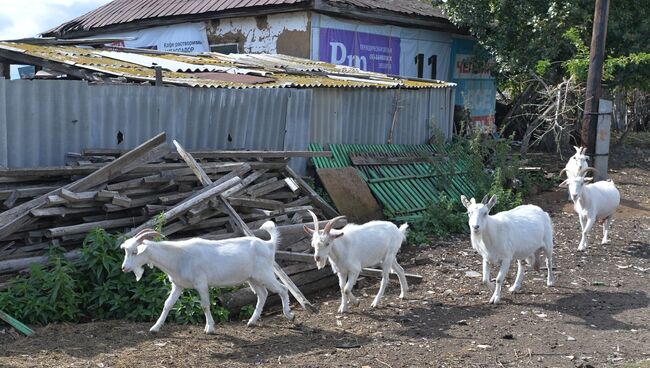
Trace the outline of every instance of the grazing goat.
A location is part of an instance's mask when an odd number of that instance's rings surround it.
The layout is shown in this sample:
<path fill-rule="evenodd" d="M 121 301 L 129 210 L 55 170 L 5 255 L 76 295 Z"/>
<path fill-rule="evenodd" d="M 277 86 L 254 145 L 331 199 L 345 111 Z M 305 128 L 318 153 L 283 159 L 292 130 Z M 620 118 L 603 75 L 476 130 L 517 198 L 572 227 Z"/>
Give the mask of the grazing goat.
<path fill-rule="evenodd" d="M 260 227 L 271 235 L 271 239 L 267 241 L 254 237 L 243 237 L 214 241 L 197 238 L 180 241 L 157 241 L 147 240 L 161 235 L 152 229 L 145 229 L 135 236 L 124 241 L 120 247 L 126 252 L 122 267 L 123 272 L 134 272 L 138 282 L 143 274 L 143 265 L 148 264 L 157 267 L 167 274 L 172 284 L 171 293 L 165 302 L 163 310 L 157 321 L 151 328 L 150 332 L 158 332 L 164 323 L 169 312 L 185 288 L 192 288 L 198 291 L 206 318 L 205 333 L 210 334 L 214 333 L 214 321 L 210 311 L 209 287 L 215 286 L 222 287 L 234 286 L 247 282 L 257 297 L 256 308 L 247 325 L 252 326 L 259 319 L 268 294 L 268 289 L 279 294 L 282 300 L 284 316 L 291 321 L 295 317 L 290 310 L 287 288 L 274 277 L 273 267 L 278 235 L 274 222 L 268 221 Z"/>
<path fill-rule="evenodd" d="M 568 187 L 570 197 L 574 204 L 574 210 L 578 214 L 581 226 L 582 232 L 581 238 L 578 249 L 580 252 L 586 250 L 588 233 L 597 221 L 603 225 L 603 236 L 601 244 L 605 244 L 609 241 L 608 236 L 610 225 L 614 214 L 620 202 L 620 194 L 614 183 L 610 180 L 606 181 L 601 181 L 589 184 L 585 183 L 585 177 L 589 171 L 597 171 L 593 168 L 589 167 L 579 171 L 577 176 L 568 178 L 558 186 L 564 188 Z"/>
<path fill-rule="evenodd" d="M 495 291 L 488 303 L 498 304 L 501 298 L 501 289 L 512 260 L 516 259 L 518 263 L 518 270 L 514 284 L 509 288 L 509 292 L 517 292 L 521 287 L 523 281 L 525 269 L 523 261 L 537 265 L 539 258 L 542 249 L 546 256 L 546 265 L 548 269 L 547 285 L 552 286 L 555 281 L 552 262 L 553 252 L 553 236 L 552 225 L 549 215 L 536 205 L 522 205 L 508 211 L 501 212 L 494 215 L 488 214 L 497 201 L 497 196 L 491 196 L 490 201 L 486 195 L 481 203 L 477 203 L 473 197 L 469 202 L 465 196 L 461 196 L 461 201 L 467 209 L 468 222 L 471 232 L 471 245 L 483 257 L 483 283 Z M 500 262 L 500 268 L 496 281 L 496 289 L 490 284 L 489 264 L 495 264 Z"/>
<path fill-rule="evenodd" d="M 339 230 L 331 229 L 335 222 L 345 216 L 340 216 L 328 221 L 323 230 L 319 230 L 318 220 L 315 214 L 309 210 L 314 222 L 314 229 L 304 226 L 305 232 L 312 235 L 311 246 L 315 249 L 314 258 L 319 270 L 325 267 L 328 259 L 333 270 L 337 274 L 342 297 L 339 313 L 346 313 L 348 306 L 348 301 L 357 306 L 361 302 L 352 294 L 352 290 L 362 269 L 362 268 L 381 264 L 383 273 L 380 288 L 370 307 L 378 307 L 389 280 L 389 275 L 391 271 L 398 275 L 401 288 L 400 298 L 405 298 L 408 290 L 408 285 L 403 268 L 397 263 L 396 256 L 401 246 L 404 241 L 408 224 L 403 224 L 398 228 L 395 224 L 385 221 L 372 221 L 361 225 L 349 224 Z"/>

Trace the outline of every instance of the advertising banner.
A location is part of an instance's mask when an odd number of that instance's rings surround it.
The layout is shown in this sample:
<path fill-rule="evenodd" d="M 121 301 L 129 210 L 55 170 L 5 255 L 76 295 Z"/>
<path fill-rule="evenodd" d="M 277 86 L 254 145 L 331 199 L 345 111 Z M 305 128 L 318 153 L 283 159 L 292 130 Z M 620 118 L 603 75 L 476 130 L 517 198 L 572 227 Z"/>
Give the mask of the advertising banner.
<path fill-rule="evenodd" d="M 363 70 L 389 74 L 399 74 L 400 42 L 400 38 L 361 32 L 335 29 L 331 28 L 320 28 L 319 39 L 319 60 L 339 65 L 345 65 L 358 68 Z"/>
<path fill-rule="evenodd" d="M 111 46 L 119 46 L 123 47 L 148 49 L 171 52 L 197 53 L 209 51 L 206 29 L 204 23 L 185 23 L 168 26 L 157 27 L 128 32 L 100 35 L 103 37 L 109 38 L 113 37 L 118 38 L 125 38 L 126 40 L 112 43 Z"/>

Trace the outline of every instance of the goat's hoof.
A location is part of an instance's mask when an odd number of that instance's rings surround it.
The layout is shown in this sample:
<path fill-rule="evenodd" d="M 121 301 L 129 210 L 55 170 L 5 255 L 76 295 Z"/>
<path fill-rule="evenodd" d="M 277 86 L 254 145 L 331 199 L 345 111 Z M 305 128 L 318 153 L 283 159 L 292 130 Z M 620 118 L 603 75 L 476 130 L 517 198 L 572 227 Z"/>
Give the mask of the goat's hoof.
<path fill-rule="evenodd" d="M 577 250 L 583 252 L 581 251 L 586 251 L 586 246 L 579 246 Z"/>
<path fill-rule="evenodd" d="M 204 332 L 207 334 L 214 334 L 214 326 L 207 326 L 204 328 Z"/>
<path fill-rule="evenodd" d="M 492 297 L 489 302 L 488 304 L 495 304 L 495 305 L 499 303 L 500 299 L 499 297 L 492 296 Z"/>
<path fill-rule="evenodd" d="M 399 296 L 400 299 L 405 299 L 407 297 L 405 293 L 401 293 Z"/>
<path fill-rule="evenodd" d="M 290 321 L 293 321 L 295 318 L 295 314 L 290 312 L 285 314 L 285 318 Z"/>
<path fill-rule="evenodd" d="M 257 321 L 249 320 L 247 324 L 247 327 L 252 327 L 256 326 L 257 322 L 256 324 Z"/>
<path fill-rule="evenodd" d="M 515 285 L 512 286 L 508 289 L 510 293 L 517 293 L 521 288 L 521 286 Z"/>
<path fill-rule="evenodd" d="M 360 304 L 360 300 L 358 299 L 356 299 L 352 301 L 352 304 L 356 307 L 358 307 Z"/>
<path fill-rule="evenodd" d="M 149 330 L 149 332 L 153 333 L 157 333 L 159 332 L 161 327 L 159 326 L 153 325 L 155 326 L 152 326 Z"/>
<path fill-rule="evenodd" d="M 337 312 L 340 314 L 342 314 L 346 313 L 347 309 L 347 308 L 342 306 L 340 307 L 339 308 Z"/>
<path fill-rule="evenodd" d="M 556 280 L 551 280 L 547 281 L 547 286 L 550 287 L 555 286 Z"/>
<path fill-rule="evenodd" d="M 603 239 L 601 242 L 601 244 L 608 244 L 610 243 L 609 239 Z"/>
<path fill-rule="evenodd" d="M 371 305 L 372 308 L 379 308 L 380 306 L 380 302 L 375 301 L 375 303 L 374 301 Z"/>

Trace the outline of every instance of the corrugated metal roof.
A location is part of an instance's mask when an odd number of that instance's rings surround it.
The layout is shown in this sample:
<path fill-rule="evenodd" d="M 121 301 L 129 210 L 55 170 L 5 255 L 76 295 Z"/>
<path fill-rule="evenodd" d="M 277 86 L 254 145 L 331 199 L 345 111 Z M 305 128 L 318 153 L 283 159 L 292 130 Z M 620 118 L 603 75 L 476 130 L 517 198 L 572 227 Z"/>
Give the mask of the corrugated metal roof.
<path fill-rule="evenodd" d="M 163 83 L 196 87 L 241 88 L 325 87 L 372 88 L 400 88 L 411 89 L 450 88 L 456 84 L 439 81 L 425 82 L 390 77 L 383 74 L 363 71 L 355 68 L 343 67 L 323 62 L 280 55 L 257 54 L 253 55 L 242 54 L 226 55 L 215 53 L 206 53 L 199 55 L 190 55 L 182 54 L 116 51 L 111 51 L 82 47 L 43 45 L 9 42 L 0 42 L 0 56 L 16 63 L 25 63 L 26 58 L 30 60 L 28 63 L 39 65 L 64 73 L 70 73 L 70 69 L 96 73 L 106 77 L 121 77 L 131 81 L 155 81 L 154 63 L 163 67 Z M 204 71 L 217 72 L 242 76 L 242 78 L 218 78 L 214 75 L 202 76 Z M 245 75 L 264 76 L 267 80 L 244 78 Z"/>
<path fill-rule="evenodd" d="M 288 6 L 302 3 L 307 8 L 313 6 L 313 1 L 309 0 L 169 0 L 115 0 L 88 13 L 58 26 L 44 33 L 44 35 L 54 35 L 61 36 L 69 33 L 86 31 L 116 25 L 158 18 L 165 18 L 223 12 L 229 10 L 261 7 Z M 324 0 L 330 4 L 335 6 L 339 4 L 358 7 L 364 9 L 375 9 L 411 15 L 415 15 L 427 17 L 446 18 L 439 8 L 432 5 L 431 1 L 411 0 Z"/>

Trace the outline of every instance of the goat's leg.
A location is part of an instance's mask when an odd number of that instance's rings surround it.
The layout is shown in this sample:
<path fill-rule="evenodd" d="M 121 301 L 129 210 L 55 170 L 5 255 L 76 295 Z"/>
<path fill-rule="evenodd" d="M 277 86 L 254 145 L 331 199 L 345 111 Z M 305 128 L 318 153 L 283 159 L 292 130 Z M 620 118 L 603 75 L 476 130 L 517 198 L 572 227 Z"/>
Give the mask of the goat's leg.
<path fill-rule="evenodd" d="M 487 286 L 490 290 L 490 291 L 494 291 L 494 287 L 495 286 L 490 283 L 490 272 L 489 263 L 487 259 L 488 258 L 483 258 L 482 265 L 482 280 L 483 284 Z"/>
<path fill-rule="evenodd" d="M 499 303 L 501 296 L 501 290 L 509 268 L 512 259 L 505 259 L 501 261 L 500 269 L 496 281 L 496 285 L 494 293 L 489 302 L 495 304 Z"/>
<path fill-rule="evenodd" d="M 612 216 L 608 216 L 603 222 L 603 237 L 601 243 L 601 244 L 605 244 L 609 243 L 608 235 L 610 226 L 612 220 Z"/>
<path fill-rule="evenodd" d="M 201 285 L 196 288 L 199 294 L 201 306 L 204 312 L 206 320 L 206 324 L 204 330 L 206 334 L 214 334 L 214 322 L 213 318 L 211 314 L 210 305 L 210 300 L 209 289 L 207 283 L 205 284 Z"/>
<path fill-rule="evenodd" d="M 347 298 L 348 298 L 353 301 L 355 301 L 358 299 L 352 294 L 352 290 L 354 286 L 355 285 L 360 272 L 361 271 L 350 271 L 347 275 L 347 281 L 345 285 L 344 292 Z M 347 304 L 346 304 L 344 312 L 345 311 L 347 310 Z"/>
<path fill-rule="evenodd" d="M 399 297 L 403 299 L 404 298 L 405 298 L 409 288 L 408 285 L 404 270 L 397 262 L 396 258 L 393 262 L 392 267 L 392 271 L 398 275 L 399 280 L 400 284 L 401 292 Z"/>
<path fill-rule="evenodd" d="M 277 280 L 273 274 L 273 272 L 265 276 L 264 280 L 262 280 L 264 285 L 269 290 L 276 293 L 280 296 L 282 303 L 283 309 L 283 313 L 286 319 L 293 320 L 295 316 L 291 311 L 289 304 L 288 288 Z"/>
<path fill-rule="evenodd" d="M 586 250 L 587 246 L 587 243 L 588 233 L 591 229 L 593 226 L 595 222 L 595 218 L 589 217 L 588 217 L 585 225 L 583 229 L 582 234 L 581 240 L 578 249 L 578 251 L 582 251 Z"/>
<path fill-rule="evenodd" d="M 150 328 L 149 332 L 158 332 L 164 323 L 170 311 L 182 293 L 184 289 L 176 284 L 172 282 L 172 287 L 169 295 L 164 304 L 163 310 L 160 316 L 154 325 Z"/>
<path fill-rule="evenodd" d="M 518 268 L 518 269 L 516 277 L 514 284 L 509 288 L 510 293 L 514 293 L 520 290 L 524 278 L 525 268 L 523 264 L 522 260 L 517 260 Z"/>
<path fill-rule="evenodd" d="M 388 262 L 384 262 L 382 269 L 382 277 L 379 290 L 371 306 L 373 308 L 379 307 L 382 298 L 385 292 L 385 290 L 389 281 L 389 277 L 391 266 Z"/>
<path fill-rule="evenodd" d="M 546 260 L 547 272 L 547 286 L 553 286 L 555 283 L 555 276 L 553 270 L 553 247 L 552 240 L 550 244 L 546 246 L 545 251 Z"/>
<path fill-rule="evenodd" d="M 348 276 L 348 274 L 343 272 L 340 269 L 337 275 L 339 279 L 339 283 L 341 295 L 341 302 L 340 306 L 338 310 L 338 313 L 344 313 L 347 311 L 348 297 L 347 292 L 346 294 L 345 287 L 347 282 Z"/>
<path fill-rule="evenodd" d="M 262 310 L 267 298 L 268 294 L 267 289 L 262 285 L 257 282 L 258 281 L 249 280 L 249 285 L 254 291 L 257 296 L 257 301 L 255 309 L 252 315 L 247 324 L 247 326 L 254 326 L 261 315 Z"/>

